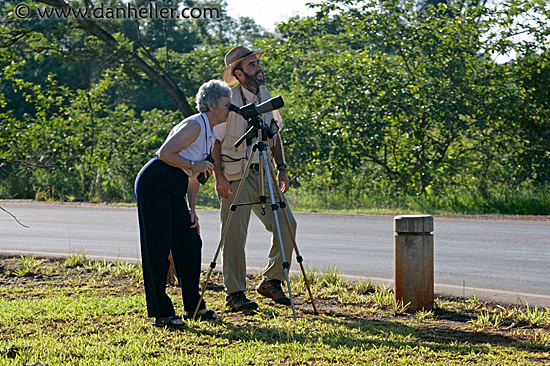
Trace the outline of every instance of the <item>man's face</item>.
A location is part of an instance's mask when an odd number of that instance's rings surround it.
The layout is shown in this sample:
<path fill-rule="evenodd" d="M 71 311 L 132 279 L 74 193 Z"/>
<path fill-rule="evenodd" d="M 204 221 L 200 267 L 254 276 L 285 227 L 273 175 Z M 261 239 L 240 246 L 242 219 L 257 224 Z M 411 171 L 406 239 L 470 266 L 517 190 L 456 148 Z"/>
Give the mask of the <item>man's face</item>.
<path fill-rule="evenodd" d="M 237 69 L 235 74 L 239 80 L 241 82 L 246 85 L 255 84 L 259 86 L 265 83 L 265 79 L 263 69 L 260 64 L 259 60 L 255 55 L 251 55 L 243 60 L 241 63 L 242 71 Z"/>

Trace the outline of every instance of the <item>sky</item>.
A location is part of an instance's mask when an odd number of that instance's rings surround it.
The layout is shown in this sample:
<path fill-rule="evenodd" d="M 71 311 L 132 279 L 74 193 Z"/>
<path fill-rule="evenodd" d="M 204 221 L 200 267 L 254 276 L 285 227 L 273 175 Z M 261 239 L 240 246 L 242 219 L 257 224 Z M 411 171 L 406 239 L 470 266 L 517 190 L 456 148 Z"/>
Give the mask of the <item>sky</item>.
<path fill-rule="evenodd" d="M 315 3 L 321 2 L 318 0 L 277 0 L 273 1 L 261 0 L 226 0 L 228 5 L 228 15 L 234 18 L 245 16 L 253 18 L 259 24 L 272 32 L 275 28 L 275 24 L 284 21 L 293 16 L 303 16 L 314 15 L 316 12 L 308 8 L 305 4 L 310 2 Z"/>

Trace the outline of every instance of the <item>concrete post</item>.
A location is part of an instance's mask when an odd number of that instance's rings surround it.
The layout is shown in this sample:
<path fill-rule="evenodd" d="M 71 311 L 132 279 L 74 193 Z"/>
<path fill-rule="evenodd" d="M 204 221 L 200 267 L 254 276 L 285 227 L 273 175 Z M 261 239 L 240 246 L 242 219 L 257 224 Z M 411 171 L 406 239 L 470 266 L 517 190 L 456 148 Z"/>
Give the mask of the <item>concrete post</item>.
<path fill-rule="evenodd" d="M 407 312 L 415 312 L 423 309 L 428 310 L 433 306 L 434 294 L 434 267 L 433 244 L 433 217 L 428 215 L 403 215 L 394 217 L 394 296 L 396 300 L 401 301 L 405 304 L 410 303 Z"/>

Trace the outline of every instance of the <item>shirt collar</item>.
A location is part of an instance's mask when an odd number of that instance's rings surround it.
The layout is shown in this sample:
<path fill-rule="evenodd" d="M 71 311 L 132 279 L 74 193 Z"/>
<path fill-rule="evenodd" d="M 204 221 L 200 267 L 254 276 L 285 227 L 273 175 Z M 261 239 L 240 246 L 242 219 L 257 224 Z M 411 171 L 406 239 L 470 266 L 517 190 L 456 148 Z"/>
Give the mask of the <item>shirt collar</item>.
<path fill-rule="evenodd" d="M 242 90 L 245 97 L 248 103 L 256 102 L 257 101 L 260 93 L 260 89 L 258 89 L 258 94 L 254 94 L 247 89 L 243 87 L 242 86 Z"/>

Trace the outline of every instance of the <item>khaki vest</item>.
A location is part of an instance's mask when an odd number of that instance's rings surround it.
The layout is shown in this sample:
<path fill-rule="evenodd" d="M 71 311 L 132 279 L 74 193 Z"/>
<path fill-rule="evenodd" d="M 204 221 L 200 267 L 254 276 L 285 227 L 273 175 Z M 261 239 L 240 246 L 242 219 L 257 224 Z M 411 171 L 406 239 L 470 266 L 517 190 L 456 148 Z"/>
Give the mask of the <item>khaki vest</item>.
<path fill-rule="evenodd" d="M 245 134 L 249 127 L 248 122 L 241 116 L 237 113 L 230 113 L 227 120 L 225 137 L 221 143 L 221 156 L 222 168 L 228 181 L 232 181 L 239 180 L 246 166 L 249 156 L 246 142 L 243 142 L 237 149 L 233 145 Z M 242 108 L 243 102 L 240 87 L 239 84 L 232 89 L 231 103 Z M 264 86 L 260 86 L 260 90 L 261 102 L 264 102 L 271 98 L 271 94 Z M 261 115 L 264 122 L 269 125 L 273 117 L 272 111 Z M 269 147 L 272 148 L 273 141 L 269 138 Z"/>

